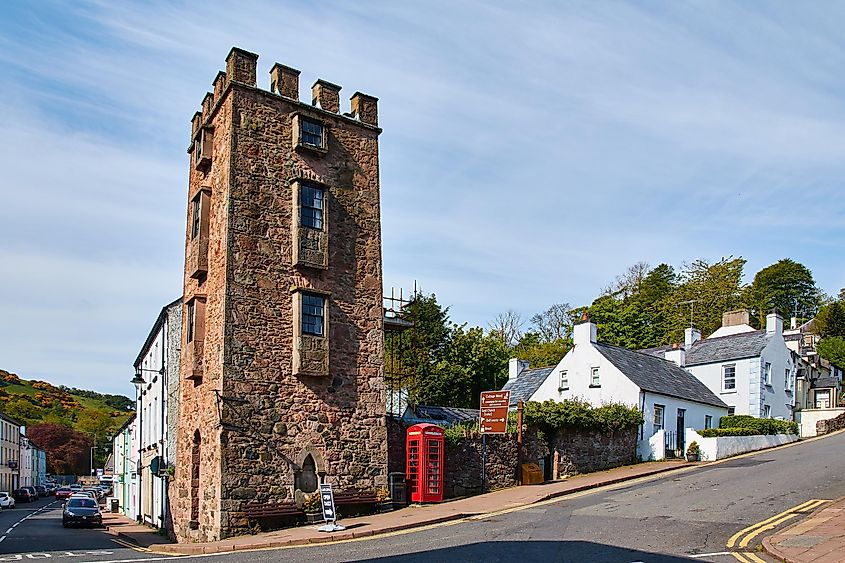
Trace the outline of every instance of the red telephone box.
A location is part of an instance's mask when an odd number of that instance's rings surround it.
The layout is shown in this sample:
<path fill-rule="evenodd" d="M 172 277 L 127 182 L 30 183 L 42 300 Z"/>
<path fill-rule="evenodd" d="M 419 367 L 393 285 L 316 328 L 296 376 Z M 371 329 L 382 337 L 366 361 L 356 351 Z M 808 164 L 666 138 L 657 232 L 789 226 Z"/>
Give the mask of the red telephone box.
<path fill-rule="evenodd" d="M 444 468 L 444 430 L 438 425 L 423 423 L 408 427 L 406 437 L 406 480 L 410 495 L 410 501 L 415 503 L 434 502 L 442 502 L 443 498 Z"/>

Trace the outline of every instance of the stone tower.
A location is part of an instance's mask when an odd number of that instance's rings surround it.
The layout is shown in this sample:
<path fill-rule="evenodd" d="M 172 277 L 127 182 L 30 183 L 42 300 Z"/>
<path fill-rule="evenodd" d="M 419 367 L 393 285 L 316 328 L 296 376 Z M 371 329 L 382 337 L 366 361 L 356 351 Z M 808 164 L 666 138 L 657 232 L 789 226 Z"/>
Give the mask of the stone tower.
<path fill-rule="evenodd" d="M 277 63 L 270 70 L 270 91 L 256 88 L 257 55 L 234 47 L 192 121 L 181 354 L 182 387 L 179 417 L 178 462 L 170 495 L 175 534 L 180 541 L 209 541 L 251 531 L 257 510 L 288 508 L 320 482 L 332 483 L 336 491 L 371 495 L 386 483 L 387 462 L 383 368 L 383 321 L 377 99 L 357 91 L 352 97 L 350 113 L 340 113 L 339 86 L 319 79 L 313 86 L 311 104 L 299 101 L 299 71 Z"/>

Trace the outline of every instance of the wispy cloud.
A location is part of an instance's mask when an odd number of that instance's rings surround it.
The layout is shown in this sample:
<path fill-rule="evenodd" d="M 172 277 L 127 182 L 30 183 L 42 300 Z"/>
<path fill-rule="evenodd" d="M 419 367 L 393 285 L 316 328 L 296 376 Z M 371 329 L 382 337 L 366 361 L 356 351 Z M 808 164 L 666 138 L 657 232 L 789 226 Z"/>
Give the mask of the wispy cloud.
<path fill-rule="evenodd" d="M 586 303 L 625 266 L 639 260 L 677 264 L 697 257 L 746 256 L 751 272 L 787 255 L 808 265 L 827 292 L 845 285 L 845 229 L 843 104 L 845 47 L 839 28 L 845 8 L 828 4 L 638 3 L 491 3 L 446 1 L 425 3 L 222 3 L 4 3 L 0 8 L 0 84 L 5 98 L 0 110 L 2 264 L 16 274 L 0 276 L 0 317 L 15 317 L 16 330 L 0 334 L 1 366 L 73 384 L 84 374 L 98 375 L 100 389 L 131 391 L 124 379 L 109 379 L 130 364 L 159 309 L 181 289 L 189 120 L 232 44 L 259 52 L 259 84 L 267 87 L 269 68 L 275 60 L 302 69 L 302 96 L 317 77 L 343 84 L 345 95 L 359 89 L 380 97 L 385 282 L 408 288 L 414 280 L 452 306 L 453 318 L 484 325 L 500 310 L 517 309 L 528 315 L 554 302 Z M 45 355 L 36 336 L 44 324 L 54 327 L 55 347 Z M 54 288 L 47 303 L 39 291 L 49 280 Z"/>

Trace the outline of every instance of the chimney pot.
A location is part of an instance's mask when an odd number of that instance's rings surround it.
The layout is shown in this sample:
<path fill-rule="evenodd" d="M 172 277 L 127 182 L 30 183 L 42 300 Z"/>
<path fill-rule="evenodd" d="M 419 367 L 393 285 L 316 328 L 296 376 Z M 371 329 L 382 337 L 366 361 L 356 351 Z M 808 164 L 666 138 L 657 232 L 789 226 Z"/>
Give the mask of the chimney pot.
<path fill-rule="evenodd" d="M 276 62 L 270 72 L 271 76 L 271 91 L 287 98 L 298 101 L 299 99 L 299 79 L 300 71 L 295 69 Z"/>
<path fill-rule="evenodd" d="M 226 59 L 227 67 L 226 73 L 229 80 L 256 87 L 256 71 L 258 55 L 233 46 Z"/>
<path fill-rule="evenodd" d="M 312 105 L 333 113 L 338 113 L 340 108 L 339 100 L 340 86 L 320 79 L 316 81 L 312 87 Z"/>
<path fill-rule="evenodd" d="M 358 119 L 363 123 L 377 127 L 378 125 L 378 114 L 377 105 L 378 99 L 372 96 L 367 95 L 357 91 L 351 98 L 351 109 L 352 117 Z"/>

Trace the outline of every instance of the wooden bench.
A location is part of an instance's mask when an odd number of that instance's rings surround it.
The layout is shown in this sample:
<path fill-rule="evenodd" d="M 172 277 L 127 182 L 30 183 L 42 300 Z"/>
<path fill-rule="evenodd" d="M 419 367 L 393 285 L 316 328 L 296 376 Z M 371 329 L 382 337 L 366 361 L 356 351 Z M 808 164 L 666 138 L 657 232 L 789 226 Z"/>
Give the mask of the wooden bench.
<path fill-rule="evenodd" d="M 348 492 L 338 492 L 334 494 L 335 505 L 340 506 L 349 505 L 372 504 L 377 504 L 378 500 L 375 493 L 370 493 L 354 491 Z"/>
<path fill-rule="evenodd" d="M 294 502 L 284 502 L 282 503 L 256 503 L 247 505 L 245 511 L 246 517 L 254 519 L 261 518 L 288 516 L 299 516 L 304 515 L 304 512 L 298 508 Z"/>

